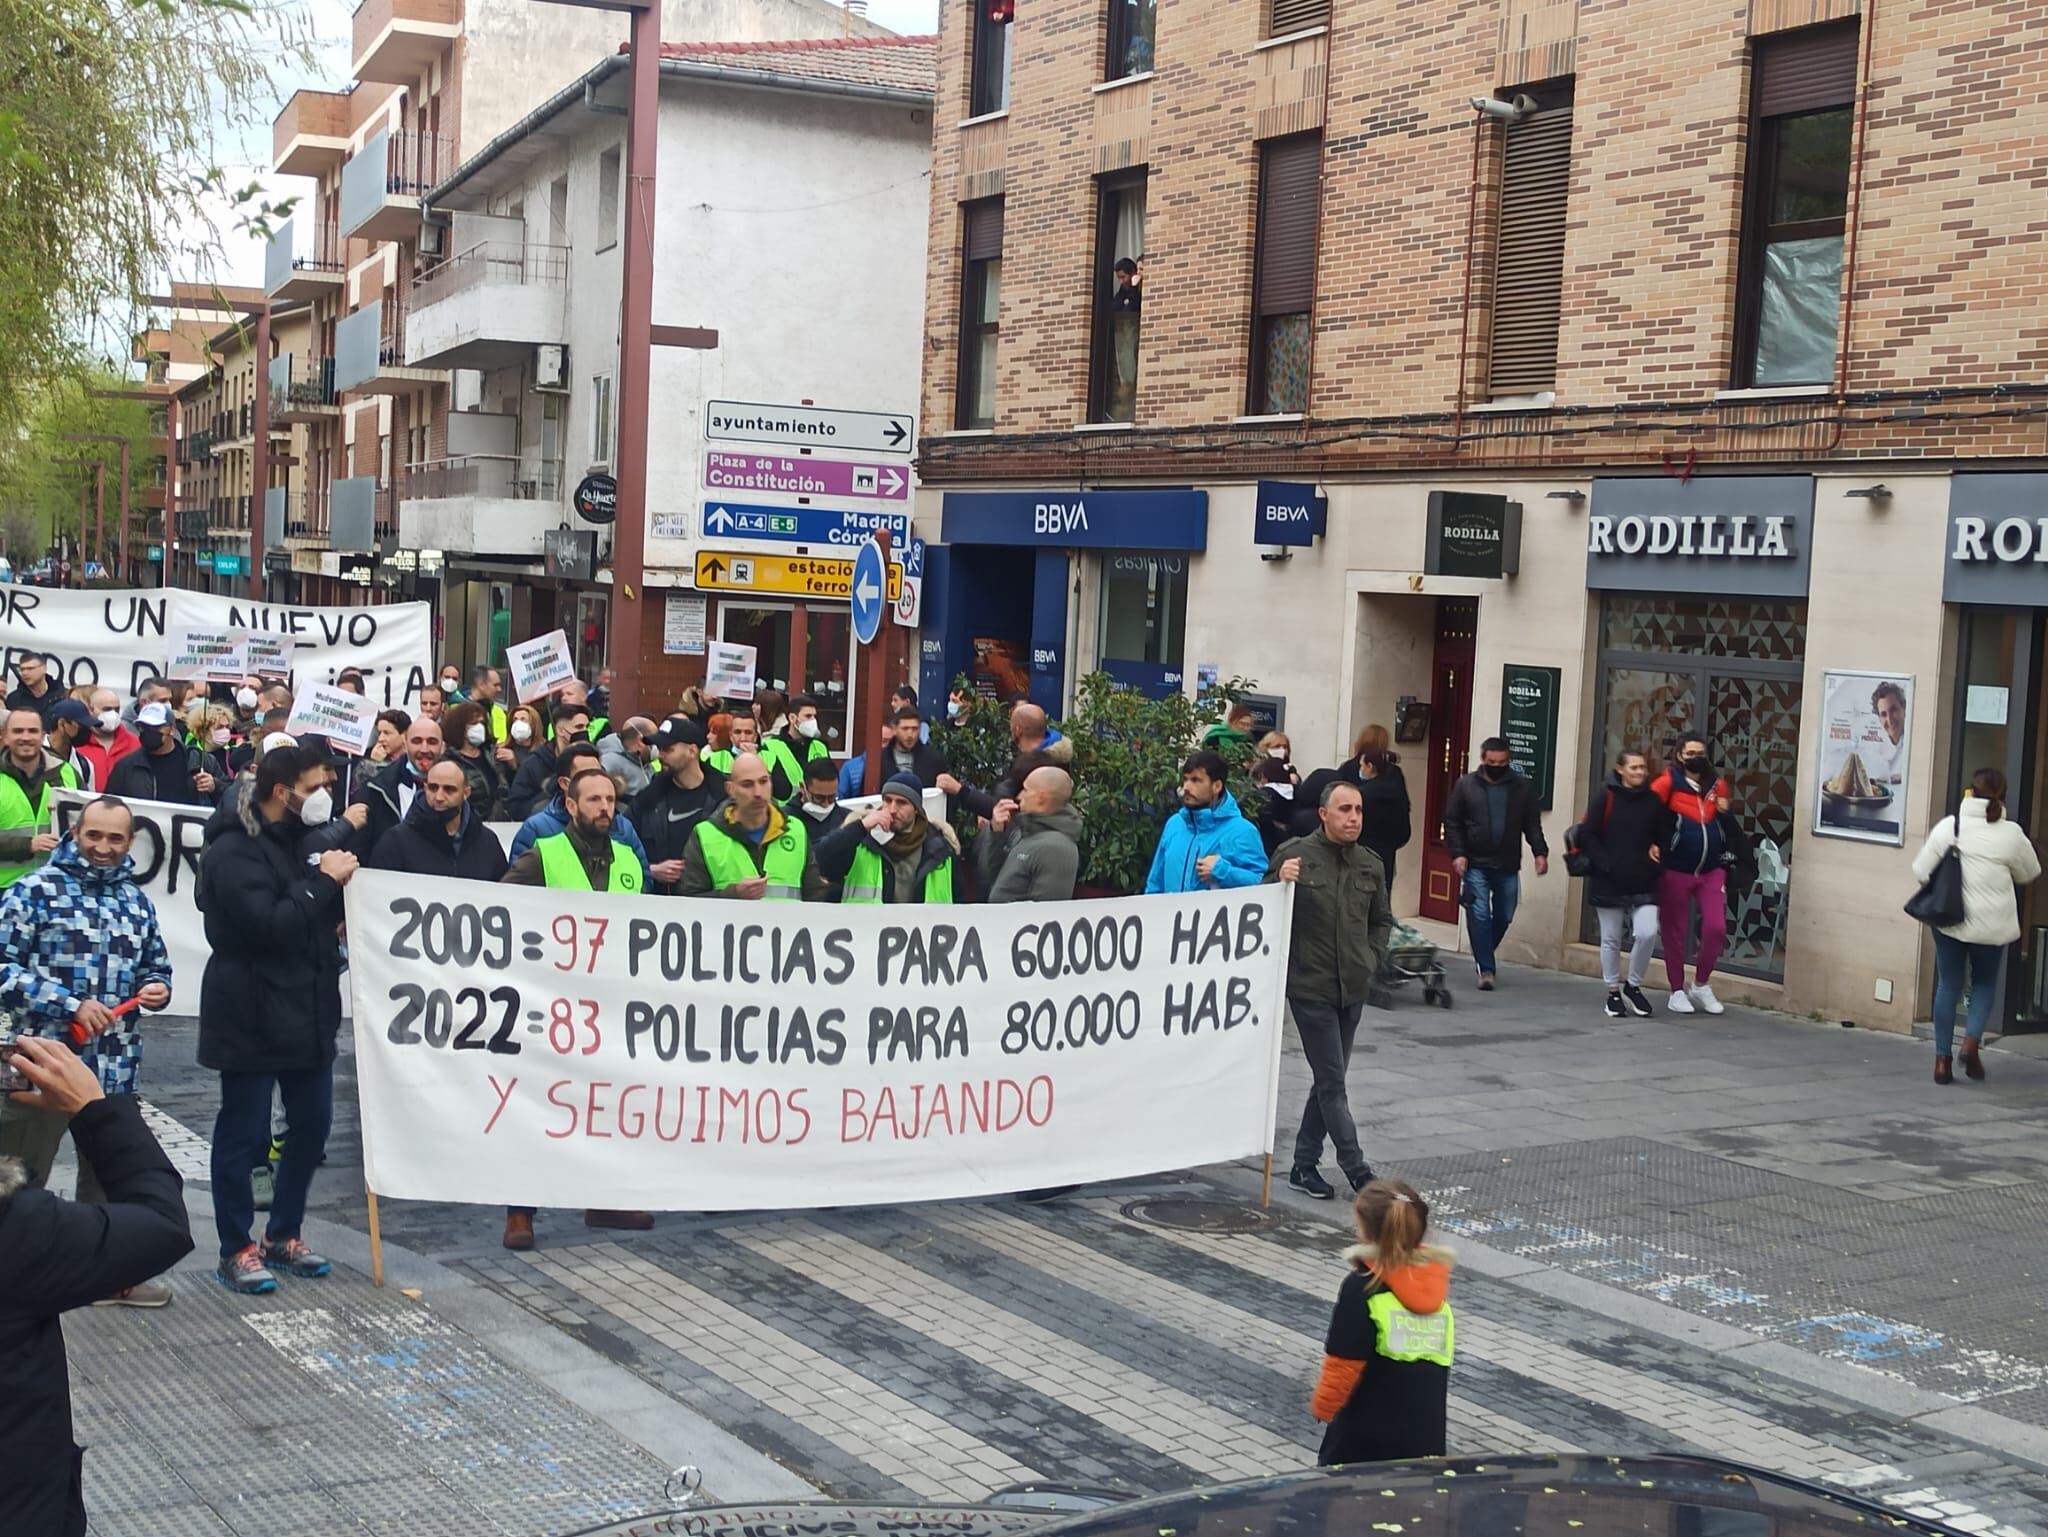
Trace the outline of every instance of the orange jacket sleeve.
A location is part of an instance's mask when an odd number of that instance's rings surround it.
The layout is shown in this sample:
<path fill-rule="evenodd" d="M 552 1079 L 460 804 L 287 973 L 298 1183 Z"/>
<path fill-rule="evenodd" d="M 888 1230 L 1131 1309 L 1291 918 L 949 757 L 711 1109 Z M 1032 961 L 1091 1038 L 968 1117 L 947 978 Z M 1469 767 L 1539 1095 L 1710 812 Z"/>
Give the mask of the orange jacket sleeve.
<path fill-rule="evenodd" d="M 1368 1364 L 1363 1360 L 1327 1355 L 1323 1359 L 1320 1375 L 1313 1395 L 1311 1407 L 1314 1418 L 1323 1422 L 1329 1422 L 1349 1401 Z"/>

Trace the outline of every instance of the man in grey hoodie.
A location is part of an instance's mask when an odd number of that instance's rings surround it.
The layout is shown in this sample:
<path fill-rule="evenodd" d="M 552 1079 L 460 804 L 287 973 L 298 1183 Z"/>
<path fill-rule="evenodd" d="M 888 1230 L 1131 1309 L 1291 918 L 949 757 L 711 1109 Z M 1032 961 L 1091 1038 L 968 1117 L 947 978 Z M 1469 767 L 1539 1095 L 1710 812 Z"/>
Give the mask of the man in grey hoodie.
<path fill-rule="evenodd" d="M 1027 775 L 1015 801 L 999 801 L 978 849 L 979 875 L 988 903 L 1073 899 L 1078 874 L 1080 817 L 1070 806 L 1074 786 L 1070 775 L 1062 768 L 1042 766 Z"/>

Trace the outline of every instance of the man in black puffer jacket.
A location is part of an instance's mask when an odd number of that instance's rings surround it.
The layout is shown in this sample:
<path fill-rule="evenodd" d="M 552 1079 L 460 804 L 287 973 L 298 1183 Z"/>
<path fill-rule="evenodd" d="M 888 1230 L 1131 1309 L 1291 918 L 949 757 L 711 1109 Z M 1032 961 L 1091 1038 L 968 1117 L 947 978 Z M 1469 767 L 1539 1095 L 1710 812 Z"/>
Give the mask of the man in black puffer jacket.
<path fill-rule="evenodd" d="M 473 813 L 469 803 L 471 782 L 461 763 L 450 757 L 432 765 L 404 820 L 384 834 L 368 862 L 372 868 L 416 874 L 497 882 L 506 872 L 508 860 L 496 834 Z"/>
<path fill-rule="evenodd" d="M 59 1316 L 161 1274 L 193 1248 L 179 1176 L 144 1124 L 134 1094 L 105 1097 L 95 1072 L 63 1042 L 25 1037 L 17 1066 L 31 1086 L 17 1101 L 71 1117 L 68 1128 L 76 1146 L 98 1175 L 107 1200 L 78 1204 L 27 1185 L 20 1163 L 0 1158 L 0 1444 L 7 1448 L 6 1473 L 0 1480 L 0 1532 L 23 1537 L 78 1537 L 88 1529 L 81 1484 L 82 1449 L 74 1444 L 66 1356 Z"/>
<path fill-rule="evenodd" d="M 276 1290 L 271 1266 L 305 1278 L 326 1275 L 330 1263 L 309 1250 L 299 1236 L 311 1177 L 322 1156 L 332 1114 L 332 1071 L 341 1019 L 339 926 L 343 919 L 343 889 L 359 863 L 347 850 L 310 848 L 332 813 L 327 764 L 300 747 L 267 751 L 234 822 L 209 831 L 196 891 L 210 953 L 201 990 L 198 1062 L 221 1076 L 221 1105 L 213 1132 L 211 1179 L 221 1258 L 218 1275 L 233 1290 L 255 1294 Z M 272 1093 L 281 1097 L 287 1123 L 262 1250 L 249 1237 L 255 1214 L 251 1178 L 270 1142 Z"/>
<path fill-rule="evenodd" d="M 1598 914 L 1603 975 L 1608 991 L 1605 1011 L 1608 1018 L 1649 1017 L 1653 1011 L 1641 987 L 1659 935 L 1659 881 L 1663 851 L 1673 823 L 1672 813 L 1651 786 L 1648 759 L 1640 752 L 1624 749 L 1577 829 L 1577 847 L 1590 865 L 1587 896 Z M 1621 967 L 1621 941 L 1625 928 L 1632 928 L 1632 942 L 1625 984 Z"/>

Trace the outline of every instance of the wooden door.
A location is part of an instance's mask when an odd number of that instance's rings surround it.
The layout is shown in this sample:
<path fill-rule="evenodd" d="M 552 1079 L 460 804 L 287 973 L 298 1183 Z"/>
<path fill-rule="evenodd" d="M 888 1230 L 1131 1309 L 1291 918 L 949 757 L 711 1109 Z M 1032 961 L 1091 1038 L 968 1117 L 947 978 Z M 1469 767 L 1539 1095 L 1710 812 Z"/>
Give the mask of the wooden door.
<path fill-rule="evenodd" d="M 1419 907 L 1423 917 L 1454 925 L 1459 919 L 1459 883 L 1444 841 L 1443 816 L 1451 788 L 1469 767 L 1472 687 L 1478 600 L 1470 598 L 1439 598 L 1436 603 L 1429 737 L 1423 768 L 1426 817 Z"/>

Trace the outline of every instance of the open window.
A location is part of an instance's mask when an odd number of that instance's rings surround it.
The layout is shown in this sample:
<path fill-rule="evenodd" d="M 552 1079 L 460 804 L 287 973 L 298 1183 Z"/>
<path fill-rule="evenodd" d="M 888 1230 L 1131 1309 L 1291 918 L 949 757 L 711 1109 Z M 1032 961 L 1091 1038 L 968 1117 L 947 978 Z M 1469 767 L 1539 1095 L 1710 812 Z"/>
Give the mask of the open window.
<path fill-rule="evenodd" d="M 1093 286 L 1093 326 L 1090 419 L 1102 422 L 1134 421 L 1143 292 L 1146 191 L 1146 173 L 1140 170 L 1101 179 Z"/>
<path fill-rule="evenodd" d="M 1011 34 L 1015 0 L 969 0 L 973 22 L 971 32 L 970 115 L 976 117 L 1002 112 L 1008 109 L 1011 65 Z"/>
<path fill-rule="evenodd" d="M 1760 40 L 1755 49 L 1743 240 L 1737 292 L 1737 342 L 1732 382 L 1736 388 L 1827 384 L 1834 376 L 1856 91 L 1858 29 L 1853 23 L 1810 28 Z"/>

